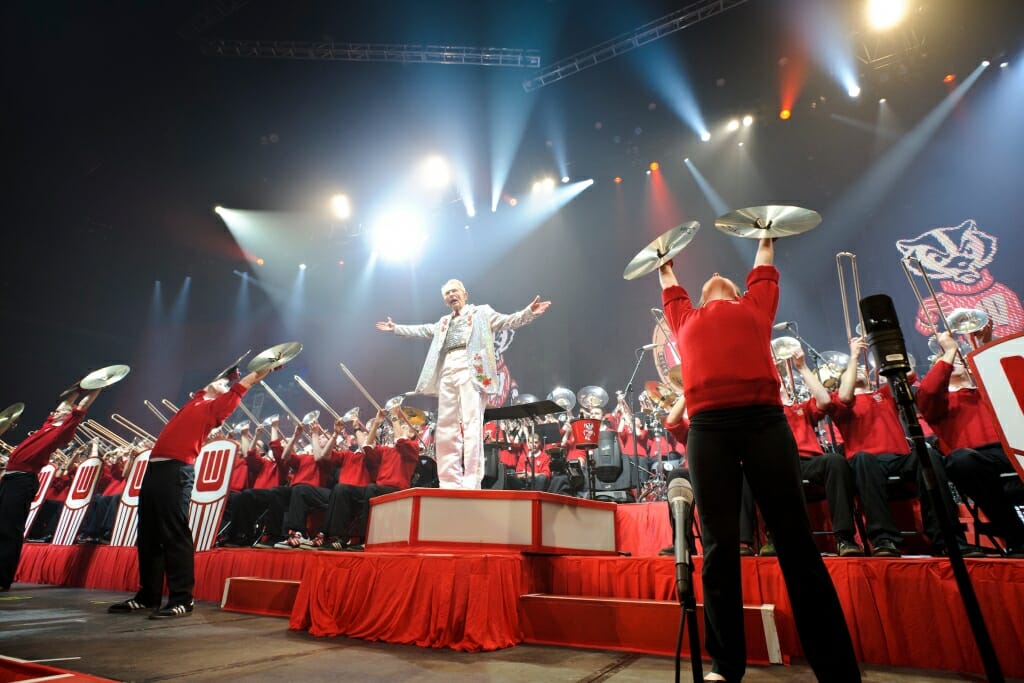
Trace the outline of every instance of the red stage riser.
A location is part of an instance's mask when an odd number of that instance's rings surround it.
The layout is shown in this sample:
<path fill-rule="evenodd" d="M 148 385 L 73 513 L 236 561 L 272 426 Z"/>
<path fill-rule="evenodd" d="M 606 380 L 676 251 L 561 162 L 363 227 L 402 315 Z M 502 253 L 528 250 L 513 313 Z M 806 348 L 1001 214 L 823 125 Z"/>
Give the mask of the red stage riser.
<path fill-rule="evenodd" d="M 299 581 L 265 579 L 257 577 L 229 577 L 225 582 L 221 608 L 225 610 L 262 615 L 288 618 L 293 608 L 300 585 Z"/>

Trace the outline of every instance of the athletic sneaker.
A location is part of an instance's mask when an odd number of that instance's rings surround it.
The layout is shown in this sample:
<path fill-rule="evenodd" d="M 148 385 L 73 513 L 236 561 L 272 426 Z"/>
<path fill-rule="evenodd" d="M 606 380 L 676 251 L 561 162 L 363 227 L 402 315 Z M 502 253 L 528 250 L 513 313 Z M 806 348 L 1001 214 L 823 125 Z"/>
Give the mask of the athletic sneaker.
<path fill-rule="evenodd" d="M 859 557 L 864 555 L 864 551 L 862 547 L 856 543 L 852 541 L 844 539 L 837 539 L 837 549 L 839 557 Z"/>
<path fill-rule="evenodd" d="M 108 607 L 107 612 L 113 614 L 130 613 L 143 610 L 155 610 L 160 605 L 146 605 L 133 598 L 117 603 L 113 604 Z"/>
<path fill-rule="evenodd" d="M 284 549 L 299 549 L 302 545 L 310 543 L 309 539 L 307 539 L 299 532 L 291 531 L 288 538 L 281 542 L 274 544 L 273 548 Z"/>
<path fill-rule="evenodd" d="M 876 543 L 872 551 L 872 555 L 876 557 L 901 557 L 902 554 L 893 541 L 888 539 L 883 539 Z"/>
<path fill-rule="evenodd" d="M 191 615 L 194 609 L 194 601 L 187 604 L 168 605 L 151 614 L 149 618 L 155 620 L 177 618 Z"/>

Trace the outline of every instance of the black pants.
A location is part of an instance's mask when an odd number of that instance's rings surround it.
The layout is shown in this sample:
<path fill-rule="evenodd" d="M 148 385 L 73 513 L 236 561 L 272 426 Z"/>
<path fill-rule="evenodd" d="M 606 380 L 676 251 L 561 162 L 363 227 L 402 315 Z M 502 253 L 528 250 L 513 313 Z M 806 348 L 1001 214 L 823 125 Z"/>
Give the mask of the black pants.
<path fill-rule="evenodd" d="M 189 503 L 195 478 L 194 467 L 177 460 L 149 461 L 139 495 L 138 532 L 137 544 L 139 560 L 140 588 L 135 597 L 138 602 L 150 606 L 159 606 L 165 574 L 169 591 L 168 605 L 191 605 L 194 585 L 194 545 L 188 522 Z"/>
<path fill-rule="evenodd" d="M 267 535 L 273 538 L 283 537 L 284 533 L 282 526 L 285 512 L 288 506 L 291 490 L 289 486 L 280 486 L 269 489 L 246 489 L 237 496 L 233 508 L 229 538 L 241 544 L 250 544 L 253 540 L 254 530 L 259 520 L 265 524 Z"/>
<path fill-rule="evenodd" d="M 120 495 L 98 496 L 93 499 L 83 521 L 79 536 L 109 540 L 115 517 Z"/>
<path fill-rule="evenodd" d="M 713 660 L 713 670 L 731 681 L 741 680 L 746 668 L 746 649 L 743 622 L 738 529 L 742 483 L 745 475 L 774 542 L 805 656 L 820 681 L 860 681 L 860 674 L 846 622 L 834 587 L 812 537 L 804 500 L 796 443 L 781 408 L 770 405 L 700 412 L 692 417 L 687 452 L 701 524 L 704 547 L 702 581 L 704 590 L 706 647 Z"/>
<path fill-rule="evenodd" d="M 370 506 L 369 500 L 374 497 L 397 491 L 398 488 L 373 484 L 363 487 L 344 484 L 337 484 L 331 491 L 322 530 L 325 536 L 329 538 L 347 539 L 353 537 L 365 540 Z"/>
<path fill-rule="evenodd" d="M 951 452 L 945 460 L 946 471 L 960 493 L 973 499 L 992 523 L 998 533 L 1012 549 L 1024 547 L 1024 524 L 1016 513 L 1012 500 L 1007 494 L 1000 475 L 1015 471 L 1001 445 L 997 443 L 981 446 L 975 449 L 958 449 Z"/>
<path fill-rule="evenodd" d="M 855 476 L 849 462 L 843 457 L 834 453 L 827 453 L 821 456 L 807 457 L 801 456 L 799 461 L 801 475 L 803 479 L 814 485 L 823 487 L 830 514 L 833 533 L 836 537 L 848 541 L 853 541 L 855 530 L 854 516 Z"/>
<path fill-rule="evenodd" d="M 332 489 L 324 487 L 317 487 L 306 484 L 301 484 L 292 488 L 286 513 L 284 517 L 283 528 L 290 531 L 299 531 L 305 535 L 311 530 L 307 530 L 307 519 L 310 512 L 323 510 L 327 509 Z"/>
<path fill-rule="evenodd" d="M 48 541 L 52 539 L 59 517 L 64 505 L 63 501 L 54 500 L 44 500 L 38 511 L 28 536 L 30 540 L 44 540 Z"/>
<path fill-rule="evenodd" d="M 0 589 L 8 589 L 12 583 L 20 560 L 26 523 L 31 503 L 38 489 L 38 477 L 35 473 L 9 472 L 0 479 Z"/>
<path fill-rule="evenodd" d="M 889 505 L 889 477 L 897 477 L 905 481 L 916 482 L 924 531 L 935 551 L 941 551 L 945 546 L 931 499 L 926 489 L 919 461 L 916 452 L 912 451 L 908 455 L 856 453 L 850 462 L 855 474 L 856 484 L 864 509 L 868 535 L 873 545 L 884 539 L 898 544 L 902 537 L 892 515 Z M 949 489 L 949 482 L 942 463 L 938 462 L 938 466 L 934 467 L 938 492 L 957 528 L 958 514 L 954 507 Z M 966 540 L 961 527 L 957 532 L 957 542 L 963 544 Z M 937 456 L 932 456 L 933 465 L 939 460 Z"/>

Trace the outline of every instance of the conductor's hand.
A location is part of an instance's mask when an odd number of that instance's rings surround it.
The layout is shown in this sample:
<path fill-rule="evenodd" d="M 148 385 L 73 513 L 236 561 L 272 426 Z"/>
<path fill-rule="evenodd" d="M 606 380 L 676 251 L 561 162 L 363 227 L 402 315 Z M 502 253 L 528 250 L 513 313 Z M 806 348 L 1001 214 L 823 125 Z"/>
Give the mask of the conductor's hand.
<path fill-rule="evenodd" d="M 548 301 L 541 301 L 539 294 L 534 299 L 529 306 L 530 311 L 536 316 L 543 315 L 550 306 L 552 302 Z M 378 328 L 381 326 L 378 323 Z"/>
<path fill-rule="evenodd" d="M 393 332 L 395 329 L 395 324 L 389 316 L 386 321 L 376 323 L 375 326 L 378 330 L 388 332 Z"/>

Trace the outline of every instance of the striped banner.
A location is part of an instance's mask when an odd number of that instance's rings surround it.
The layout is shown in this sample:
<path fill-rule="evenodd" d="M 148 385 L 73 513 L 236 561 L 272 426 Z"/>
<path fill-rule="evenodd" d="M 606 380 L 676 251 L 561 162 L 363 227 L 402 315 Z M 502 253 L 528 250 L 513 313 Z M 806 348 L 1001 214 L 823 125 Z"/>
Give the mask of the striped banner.
<path fill-rule="evenodd" d="M 93 497 L 102 469 L 102 460 L 97 457 L 91 457 L 80 465 L 73 481 L 64 505 L 54 536 L 53 545 L 73 545 Z"/>
<path fill-rule="evenodd" d="M 139 494 L 149 461 L 151 450 L 145 450 L 135 458 L 127 475 L 125 487 L 120 498 L 111 536 L 111 545 L 125 547 L 135 545 L 137 538 L 137 526 L 139 499 Z"/>
<path fill-rule="evenodd" d="M 38 488 L 35 496 L 31 502 L 30 507 L 29 514 L 26 521 L 23 537 L 26 539 L 51 484 L 55 477 L 55 469 L 52 465 L 48 464 L 39 471 L 38 476 Z"/>
<path fill-rule="evenodd" d="M 222 439 L 207 443 L 200 452 L 195 463 L 195 480 L 189 512 L 189 525 L 192 531 L 195 550 L 199 552 L 211 549 L 215 543 L 228 497 L 231 472 L 239 447 L 238 442 Z"/>

